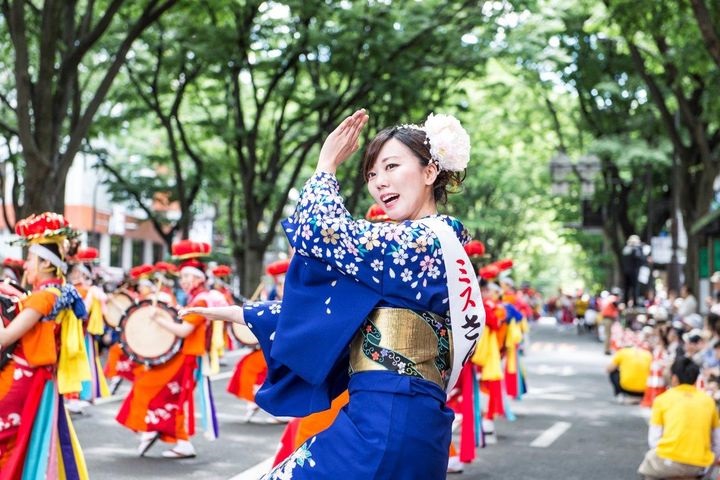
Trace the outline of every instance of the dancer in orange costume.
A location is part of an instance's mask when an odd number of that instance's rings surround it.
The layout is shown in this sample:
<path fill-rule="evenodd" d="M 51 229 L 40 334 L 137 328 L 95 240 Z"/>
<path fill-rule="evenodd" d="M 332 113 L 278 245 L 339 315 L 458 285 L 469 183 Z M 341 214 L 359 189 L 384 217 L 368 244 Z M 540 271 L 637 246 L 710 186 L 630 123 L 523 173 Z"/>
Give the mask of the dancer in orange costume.
<path fill-rule="evenodd" d="M 0 343 L 4 348 L 3 367 L 0 371 L 0 480 L 16 480 L 28 478 L 62 478 L 83 480 L 88 478 L 85 460 L 64 404 L 63 393 L 80 391 L 82 382 L 89 379 L 90 375 L 83 337 L 81 318 L 86 316 L 85 306 L 76 289 L 65 282 L 64 276 L 67 270 L 64 245 L 67 237 L 75 233 L 62 215 L 47 212 L 40 215 L 33 215 L 17 223 L 15 230 L 25 245 L 29 245 L 25 269 L 27 282 L 33 287 L 31 295 L 20 299 L 14 309 L 19 311 L 10 323 L 0 322 Z"/>
<path fill-rule="evenodd" d="M 481 369 L 481 386 L 483 393 L 487 394 L 488 398 L 483 426 L 486 443 L 495 443 L 494 430 L 494 418 L 498 415 L 505 415 L 502 396 L 502 388 L 503 374 L 501 356 L 502 343 L 504 339 L 504 330 L 505 310 L 499 302 L 500 288 L 495 284 L 488 283 L 488 280 L 496 278 L 500 270 L 492 264 L 480 269 L 482 298 L 486 316 L 486 326 L 472 358 L 473 363 Z"/>
<path fill-rule="evenodd" d="M 193 395 L 198 380 L 203 388 L 209 388 L 209 382 L 198 373 L 202 370 L 201 358 L 206 354 L 206 336 L 208 323 L 205 317 L 195 314 L 184 316 L 181 324 L 160 316 L 152 318 L 162 327 L 184 340 L 181 352 L 165 363 L 152 367 L 138 366 L 134 368 L 135 381 L 116 418 L 119 423 L 136 432 L 142 432 L 138 453 L 142 457 L 158 439 L 175 445 L 161 455 L 166 458 L 187 458 L 196 456 L 196 451 L 189 438 L 195 433 L 194 399 Z M 211 249 L 209 244 L 184 240 L 172 246 L 173 257 L 182 260 L 180 271 L 180 285 L 189 297 L 188 306 L 207 307 L 204 264 L 197 259 L 209 255 Z M 211 397 L 203 397 L 202 405 L 206 407 L 208 399 L 212 418 L 211 437 L 217 437 L 217 423 Z M 206 418 L 202 419 L 207 426 Z"/>

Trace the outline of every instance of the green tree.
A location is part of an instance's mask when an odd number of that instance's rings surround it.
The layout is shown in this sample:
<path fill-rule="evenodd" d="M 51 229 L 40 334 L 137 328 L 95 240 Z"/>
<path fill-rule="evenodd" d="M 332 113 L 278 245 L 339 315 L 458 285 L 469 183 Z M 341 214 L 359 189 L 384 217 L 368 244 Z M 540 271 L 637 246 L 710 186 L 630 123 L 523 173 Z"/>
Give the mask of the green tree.
<path fill-rule="evenodd" d="M 606 0 L 608 16 L 617 26 L 629 52 L 635 69 L 645 82 L 648 92 L 672 146 L 678 163 L 673 184 L 677 191 L 684 225 L 689 229 L 697 220 L 708 212 L 714 195 L 714 182 L 720 171 L 720 67 L 718 63 L 718 32 L 720 28 L 720 6 L 715 2 L 706 3 L 702 0 L 677 2 L 667 0 L 646 3 L 643 8 L 636 8 L 634 2 L 623 0 Z M 697 286 L 699 254 L 698 236 L 688 231 L 687 261 L 685 267 L 687 283 Z"/>
<path fill-rule="evenodd" d="M 0 4 L 0 41 L 4 46 L 0 68 L 13 74 L 0 76 L 0 127 L 7 137 L 17 140 L 21 147 L 18 155 L 10 158 L 22 187 L 14 198 L 16 216 L 47 210 L 63 211 L 66 174 L 86 138 L 93 122 L 135 39 L 178 0 L 151 0 L 140 2 L 127 2 L 122 0 L 77 2 L 73 1 L 47 1 L 37 8 L 32 2 L 3 0 Z"/>

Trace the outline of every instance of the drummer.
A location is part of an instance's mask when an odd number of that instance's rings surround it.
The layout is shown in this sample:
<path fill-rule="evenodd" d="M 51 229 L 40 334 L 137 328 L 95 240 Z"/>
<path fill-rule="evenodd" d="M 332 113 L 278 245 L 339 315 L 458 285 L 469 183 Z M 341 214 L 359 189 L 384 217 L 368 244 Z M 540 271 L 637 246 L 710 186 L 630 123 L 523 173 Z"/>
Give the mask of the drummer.
<path fill-rule="evenodd" d="M 164 302 L 174 307 L 178 305 L 177 299 L 174 293 L 174 288 L 176 279 L 179 273 L 179 269 L 175 264 L 163 261 L 159 261 L 154 264 L 154 271 L 156 283 L 154 287 L 159 301 Z M 159 285 L 159 289 L 155 287 Z"/>
<path fill-rule="evenodd" d="M 84 457 L 65 407 L 63 397 L 64 393 L 81 390 L 81 382 L 90 378 L 80 319 L 86 315 L 85 306 L 76 289 L 65 281 L 66 264 L 64 246 L 67 237 L 76 234 L 62 215 L 46 212 L 17 222 L 15 230 L 29 250 L 25 270 L 27 282 L 32 286 L 32 294 L 20 300 L 20 311 L 7 326 L 0 322 L 0 345 L 5 349 L 12 349 L 10 360 L 0 371 L 0 417 L 6 422 L 0 433 L 0 479 L 28 478 L 89 478 Z"/>
<path fill-rule="evenodd" d="M 110 393 L 105 375 L 100 364 L 98 342 L 105 333 L 105 323 L 103 318 L 107 297 L 102 288 L 93 284 L 93 265 L 99 261 L 99 253 L 97 249 L 90 247 L 78 248 L 76 253 L 69 261 L 68 282 L 74 286 L 84 301 L 88 316 L 84 324 L 85 342 L 91 375 L 90 381 L 83 382 L 82 391 L 66 395 L 66 407 L 72 413 L 83 413 L 86 407 L 98 398 L 108 397 Z"/>
<path fill-rule="evenodd" d="M 109 385 L 110 391 L 114 394 L 118 389 L 120 385 L 123 381 L 134 382 L 134 364 L 123 350 L 118 342 L 117 333 L 113 331 L 112 345 L 109 347 L 107 360 L 104 371 L 105 375 L 109 380 Z M 131 268 L 129 272 L 130 282 L 131 289 L 123 289 L 124 292 L 132 296 L 135 302 L 149 297 L 154 292 L 154 285 L 150 279 L 155 271 L 154 266 L 150 264 L 143 264 Z"/>
<path fill-rule="evenodd" d="M 163 364 L 147 368 L 141 365 L 134 369 L 135 381 L 116 418 L 119 423 L 136 432 L 142 432 L 138 452 L 142 457 L 158 439 L 174 445 L 162 453 L 163 458 L 188 458 L 196 456 L 196 451 L 190 440 L 195 430 L 195 421 L 193 395 L 196 385 L 196 372 L 202 368 L 201 358 L 205 353 L 207 322 L 205 317 L 198 315 L 188 315 L 179 324 L 162 316 L 152 317 L 159 325 L 184 340 L 180 353 Z M 210 244 L 184 240 L 172 245 L 173 257 L 182 260 L 180 267 L 180 286 L 189 296 L 189 306 L 208 306 L 207 301 L 203 297 L 206 292 L 205 265 L 198 259 L 210 254 Z M 215 412 L 211 394 L 207 391 L 206 401 L 210 411 Z M 211 419 L 212 426 L 217 427 L 216 419 Z M 205 381 L 202 386 L 209 387 L 209 382 Z"/>
<path fill-rule="evenodd" d="M 257 344 L 251 346 L 252 350 L 238 361 L 227 387 L 228 392 L 247 402 L 245 416 L 243 421 L 249 422 L 259 409 L 255 401 L 255 394 L 266 379 L 267 371 L 267 364 L 262 351 Z M 268 300 L 282 300 L 284 280 L 290 262 L 287 258 L 270 263 L 266 269 L 266 273 L 273 278 L 273 287 L 268 295 Z"/>

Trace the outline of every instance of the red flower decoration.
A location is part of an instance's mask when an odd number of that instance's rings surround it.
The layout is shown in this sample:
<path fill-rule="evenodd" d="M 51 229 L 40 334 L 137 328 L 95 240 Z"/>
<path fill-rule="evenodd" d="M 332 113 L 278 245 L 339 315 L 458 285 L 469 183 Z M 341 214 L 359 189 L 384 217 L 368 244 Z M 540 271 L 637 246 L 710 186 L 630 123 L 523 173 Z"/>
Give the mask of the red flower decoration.
<path fill-rule="evenodd" d="M 15 228 L 15 233 L 21 237 L 29 241 L 39 239 L 45 237 L 50 239 L 55 236 L 65 236 L 72 232 L 70 225 L 63 215 L 52 212 L 45 212 L 38 215 L 33 214 L 28 217 L 17 222 Z"/>

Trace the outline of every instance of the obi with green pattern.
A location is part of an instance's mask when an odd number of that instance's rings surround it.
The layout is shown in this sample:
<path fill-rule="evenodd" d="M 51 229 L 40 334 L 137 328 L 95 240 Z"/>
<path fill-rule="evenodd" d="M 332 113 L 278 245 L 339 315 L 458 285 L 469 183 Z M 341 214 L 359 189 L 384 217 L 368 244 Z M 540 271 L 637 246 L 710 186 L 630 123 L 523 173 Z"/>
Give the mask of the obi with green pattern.
<path fill-rule="evenodd" d="M 426 379 L 445 389 L 452 366 L 452 342 L 449 320 L 431 312 L 396 308 L 383 308 L 373 310 L 355 336 L 350 346 L 350 374 L 374 370 L 390 370 L 402 375 L 407 375 Z"/>

